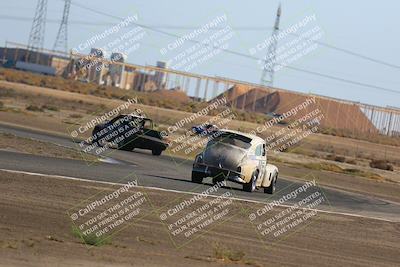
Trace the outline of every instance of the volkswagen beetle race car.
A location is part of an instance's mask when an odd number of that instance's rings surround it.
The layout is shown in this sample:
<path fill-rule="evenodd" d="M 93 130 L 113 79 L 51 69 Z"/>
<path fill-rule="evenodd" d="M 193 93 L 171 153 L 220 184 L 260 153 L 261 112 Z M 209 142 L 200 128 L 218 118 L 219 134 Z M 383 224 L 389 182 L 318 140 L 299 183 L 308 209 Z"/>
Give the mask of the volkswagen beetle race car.
<path fill-rule="evenodd" d="M 93 140 L 99 147 L 107 145 L 108 146 L 123 150 L 133 150 L 134 148 L 138 148 L 151 150 L 153 155 L 160 155 L 168 146 L 167 142 L 164 141 L 159 131 L 153 130 L 154 126 L 151 119 L 136 115 L 130 114 L 121 114 L 112 119 L 101 124 L 96 125 L 93 130 L 92 135 Z"/>
<path fill-rule="evenodd" d="M 259 188 L 263 188 L 265 193 L 272 194 L 274 193 L 278 176 L 278 168 L 271 164 L 267 164 L 266 142 L 262 138 L 252 135 L 230 130 L 220 130 L 217 135 L 209 140 L 206 147 L 203 152 L 197 155 L 193 164 L 192 175 L 192 181 L 196 183 L 201 183 L 205 177 L 213 177 L 213 183 L 219 182 L 223 180 L 227 180 L 242 184 L 244 191 L 252 192 Z"/>

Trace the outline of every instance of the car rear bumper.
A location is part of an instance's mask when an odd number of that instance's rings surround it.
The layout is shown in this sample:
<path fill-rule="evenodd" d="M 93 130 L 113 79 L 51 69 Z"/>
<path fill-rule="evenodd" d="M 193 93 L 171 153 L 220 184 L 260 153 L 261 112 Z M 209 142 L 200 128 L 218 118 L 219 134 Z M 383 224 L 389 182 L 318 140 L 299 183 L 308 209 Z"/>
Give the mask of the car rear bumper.
<path fill-rule="evenodd" d="M 227 180 L 242 184 L 247 182 L 243 181 L 244 175 L 236 171 L 231 170 L 203 164 L 197 164 L 193 166 L 192 172 L 200 173 L 205 177 L 219 177 L 224 180 Z"/>

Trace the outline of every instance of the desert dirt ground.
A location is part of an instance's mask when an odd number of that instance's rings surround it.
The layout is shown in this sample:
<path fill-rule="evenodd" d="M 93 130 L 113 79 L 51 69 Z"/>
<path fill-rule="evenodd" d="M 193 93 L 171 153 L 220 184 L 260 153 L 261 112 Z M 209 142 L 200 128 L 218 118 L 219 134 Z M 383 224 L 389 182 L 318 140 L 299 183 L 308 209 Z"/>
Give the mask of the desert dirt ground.
<path fill-rule="evenodd" d="M 82 160 L 82 153 L 74 149 L 69 148 L 61 146 L 60 145 L 47 142 L 42 142 L 37 140 L 26 138 L 20 137 L 12 134 L 4 133 L 0 133 L 0 150 L 10 151 L 31 154 L 53 157 L 71 159 L 75 159 Z M 97 158 L 91 155 L 85 155 L 86 158 L 91 161 L 97 161 Z"/>
<path fill-rule="evenodd" d="M 300 227 L 281 238 L 266 243 L 250 224 L 247 211 L 253 210 L 255 204 L 234 201 L 229 205 L 230 210 L 236 212 L 227 220 L 201 232 L 197 238 L 178 248 L 168 233 L 168 229 L 161 221 L 159 215 L 166 203 L 175 203 L 178 194 L 169 192 L 142 188 L 131 188 L 128 193 L 133 194 L 138 191 L 144 192 L 151 201 L 151 208 L 144 209 L 145 215 L 139 219 L 129 222 L 129 226 L 112 236 L 111 241 L 103 246 L 88 246 L 79 238 L 73 235 L 71 228 L 73 223 L 66 212 L 90 196 L 98 196 L 115 191 L 119 186 L 98 183 L 12 173 L 1 171 L 0 176 L 0 205 L 1 209 L 0 230 L 0 257 L 2 266 L 231 266 L 398 266 L 400 262 L 400 224 L 355 217 L 319 213 L 312 218 L 309 224 Z M 178 196 L 183 198 L 191 196 L 185 195 Z M 212 199 L 201 200 L 206 203 Z"/>

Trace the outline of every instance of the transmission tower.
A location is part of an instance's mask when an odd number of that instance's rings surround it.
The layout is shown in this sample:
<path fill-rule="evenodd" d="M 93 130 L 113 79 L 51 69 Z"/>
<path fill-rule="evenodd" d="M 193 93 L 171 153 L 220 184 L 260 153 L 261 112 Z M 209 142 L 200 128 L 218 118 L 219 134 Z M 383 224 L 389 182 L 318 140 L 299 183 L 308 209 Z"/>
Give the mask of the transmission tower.
<path fill-rule="evenodd" d="M 278 6 L 276 18 L 273 31 L 268 48 L 268 51 L 263 63 L 264 63 L 263 70 L 261 78 L 261 84 L 267 86 L 273 86 L 274 70 L 276 63 L 276 57 L 277 41 L 277 36 L 279 31 L 279 27 L 281 12 L 281 5 Z"/>
<path fill-rule="evenodd" d="M 39 50 L 43 49 L 45 33 L 46 16 L 47 10 L 47 0 L 38 0 L 34 17 L 28 43 L 28 49 L 31 50 Z"/>
<path fill-rule="evenodd" d="M 71 2 L 71 0 L 65 0 L 64 7 L 63 16 L 60 25 L 56 40 L 54 44 L 53 49 L 54 50 L 62 51 L 67 53 L 68 51 L 68 21 L 69 13 Z"/>

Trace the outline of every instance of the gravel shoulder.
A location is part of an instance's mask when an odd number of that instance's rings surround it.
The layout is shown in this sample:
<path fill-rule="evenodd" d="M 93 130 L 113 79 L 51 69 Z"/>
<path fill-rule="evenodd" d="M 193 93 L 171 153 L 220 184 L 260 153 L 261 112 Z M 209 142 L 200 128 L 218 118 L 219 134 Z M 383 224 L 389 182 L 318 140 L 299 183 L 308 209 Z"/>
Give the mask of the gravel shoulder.
<path fill-rule="evenodd" d="M 34 176 L 4 172 L 0 172 L 0 207 L 2 211 L 0 216 L 0 257 L 4 266 L 177 266 L 347 266 L 399 266 L 400 258 L 398 252 L 400 248 L 400 227 L 399 223 L 330 214 L 317 214 L 311 223 L 292 232 L 284 238 L 266 245 L 251 225 L 246 212 L 240 212 L 225 221 L 206 231 L 201 231 L 202 235 L 180 248 L 176 248 L 171 240 L 167 229 L 160 219 L 159 210 L 168 203 L 172 203 L 179 197 L 189 197 L 185 194 L 139 188 L 133 188 L 131 193 L 141 189 L 151 200 L 152 208 L 146 211 L 147 215 L 113 236 L 110 243 L 102 246 L 88 247 L 71 232 L 72 221 L 67 214 L 67 210 L 93 195 L 114 191 L 117 187 L 112 185 L 90 182 Z M 254 203 L 232 201 L 232 210 L 250 210 L 254 208 Z"/>
<path fill-rule="evenodd" d="M 82 160 L 83 158 L 82 152 L 56 144 L 48 142 L 44 142 L 28 138 L 20 137 L 12 134 L 0 132 L 0 150 L 10 151 L 43 156 L 61 158 L 69 159 Z M 97 157 L 89 154 L 85 154 L 85 160 L 89 161 L 94 162 L 98 161 Z"/>

